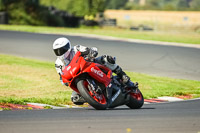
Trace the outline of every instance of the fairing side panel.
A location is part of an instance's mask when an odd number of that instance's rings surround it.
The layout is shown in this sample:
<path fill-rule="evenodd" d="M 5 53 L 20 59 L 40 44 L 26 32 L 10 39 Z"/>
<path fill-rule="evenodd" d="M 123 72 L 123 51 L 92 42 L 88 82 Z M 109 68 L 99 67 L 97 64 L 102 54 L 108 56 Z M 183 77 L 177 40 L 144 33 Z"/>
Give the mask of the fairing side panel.
<path fill-rule="evenodd" d="M 89 67 L 84 71 L 87 71 L 88 74 L 95 79 L 101 83 L 102 83 L 106 86 L 108 86 L 111 81 L 111 79 L 107 77 L 107 75 L 101 71 L 102 70 L 98 68 L 95 63 L 94 63 L 89 66 L 91 67 Z"/>

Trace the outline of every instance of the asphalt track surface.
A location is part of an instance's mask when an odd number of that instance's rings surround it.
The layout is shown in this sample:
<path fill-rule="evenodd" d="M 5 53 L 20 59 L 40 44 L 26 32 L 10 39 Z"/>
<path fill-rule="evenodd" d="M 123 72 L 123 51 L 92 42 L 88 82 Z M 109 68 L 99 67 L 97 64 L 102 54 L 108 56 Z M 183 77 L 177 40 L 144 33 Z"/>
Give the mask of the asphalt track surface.
<path fill-rule="evenodd" d="M 112 110 L 98 111 L 91 108 L 76 108 L 56 110 L 31 110 L 9 111 L 0 111 L 0 133 L 53 133 L 57 132 L 62 133 L 128 133 L 149 133 L 200 133 L 200 100 L 193 100 L 191 101 L 151 104 L 146 104 L 140 109 L 132 110 L 124 106 Z M 102 40 L 102 39 L 82 37 L 78 36 L 66 36 L 71 40 L 73 44 L 80 44 L 88 46 L 96 46 L 99 50 L 100 54 L 109 54 L 117 57 L 117 62 L 126 70 L 152 74 L 177 78 L 194 79 L 199 80 L 200 70 L 199 68 L 200 64 L 199 60 L 200 58 L 200 49 L 171 46 L 165 46 L 146 44 L 140 44 L 121 41 Z M 11 54 L 31 58 L 54 61 L 55 59 L 52 49 L 52 42 L 57 38 L 64 35 L 49 35 L 20 32 L 0 31 L 0 53 Z"/>
<path fill-rule="evenodd" d="M 144 105 L 141 109 L 133 110 L 127 108 L 121 107 L 111 110 L 98 111 L 91 108 L 72 109 L 50 110 L 31 110 L 9 111 L 4 111 L 0 112 L 0 132 L 3 133 L 200 133 L 200 100 L 195 100 L 193 101 L 178 102 L 168 103 L 150 104 Z M 131 132 L 127 132 L 127 129 L 131 129 Z"/>
<path fill-rule="evenodd" d="M 196 48 L 181 47 L 175 46 L 167 46 L 151 44 L 146 44 L 129 42 L 116 40 L 112 40 L 93 38 L 77 36 L 63 35 L 58 35 L 38 34 L 22 32 L 8 31 L 4 31 L 0 30 L 0 53 L 17 55 L 19 56 L 44 60 L 55 61 L 56 58 L 52 50 L 52 45 L 55 39 L 59 37 L 64 36 L 69 38 L 73 45 L 79 44 L 84 45 L 90 47 L 97 47 L 99 51 L 99 55 L 107 54 L 117 57 L 117 62 L 124 70 L 137 72 L 160 76 L 176 78 L 183 79 L 196 80 L 200 80 L 200 49 Z"/>

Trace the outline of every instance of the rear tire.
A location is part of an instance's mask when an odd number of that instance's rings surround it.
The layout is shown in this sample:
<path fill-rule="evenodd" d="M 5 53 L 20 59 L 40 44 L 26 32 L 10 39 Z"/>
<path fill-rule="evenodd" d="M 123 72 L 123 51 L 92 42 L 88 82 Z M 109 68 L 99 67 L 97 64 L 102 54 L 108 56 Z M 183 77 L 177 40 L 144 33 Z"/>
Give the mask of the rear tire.
<path fill-rule="evenodd" d="M 142 107 L 144 103 L 144 99 L 142 94 L 138 88 L 137 89 L 137 93 L 130 92 L 129 95 L 130 95 L 130 99 L 128 104 L 126 104 L 129 108 L 134 109 L 138 109 Z"/>
<path fill-rule="evenodd" d="M 107 107 L 107 102 L 106 97 L 102 94 L 98 96 L 100 97 L 97 97 L 91 93 L 88 87 L 89 84 L 88 83 L 86 80 L 80 80 L 79 82 L 78 80 L 77 87 L 80 93 L 87 102 L 93 107 L 98 110 L 105 110 Z"/>

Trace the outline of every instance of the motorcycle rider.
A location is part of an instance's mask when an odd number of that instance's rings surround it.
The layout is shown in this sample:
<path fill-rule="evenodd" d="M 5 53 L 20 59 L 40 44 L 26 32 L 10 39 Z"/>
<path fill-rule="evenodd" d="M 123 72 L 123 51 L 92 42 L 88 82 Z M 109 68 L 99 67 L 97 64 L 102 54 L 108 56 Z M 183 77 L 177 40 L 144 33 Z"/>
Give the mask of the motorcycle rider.
<path fill-rule="evenodd" d="M 103 65 L 109 68 L 110 69 L 120 77 L 122 81 L 125 85 L 129 83 L 130 79 L 122 69 L 120 66 L 115 63 L 115 58 L 112 58 L 114 57 L 108 55 L 104 55 L 99 57 L 97 57 L 98 53 L 97 48 L 94 47 L 90 48 L 81 45 L 77 45 L 73 47 L 72 47 L 70 42 L 67 38 L 63 37 L 56 39 L 53 44 L 53 48 L 55 55 L 56 53 L 57 58 L 55 62 L 55 67 L 57 72 L 60 76 L 60 80 L 63 85 L 62 76 L 61 78 L 62 72 L 62 68 L 63 68 L 68 65 L 73 58 L 77 51 L 79 51 L 81 52 L 81 56 L 85 57 L 86 56 L 90 56 L 88 57 L 93 58 L 95 63 L 98 63 Z M 81 105 L 85 102 L 81 95 L 80 95 L 74 91 L 72 93 L 71 99 L 74 104 Z M 111 90 L 111 85 L 108 85 L 106 89 Z M 111 94 L 108 94 L 108 99 L 111 99 Z M 66 83 L 65 85 L 67 85 Z M 96 57 L 98 58 L 95 58 Z"/>

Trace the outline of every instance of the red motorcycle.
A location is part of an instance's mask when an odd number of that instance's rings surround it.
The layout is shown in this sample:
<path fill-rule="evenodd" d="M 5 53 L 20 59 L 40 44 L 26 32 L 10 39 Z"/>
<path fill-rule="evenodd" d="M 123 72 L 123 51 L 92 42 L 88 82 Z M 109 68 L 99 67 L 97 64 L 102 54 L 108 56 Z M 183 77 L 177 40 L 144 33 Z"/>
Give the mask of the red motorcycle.
<path fill-rule="evenodd" d="M 142 107 L 144 102 L 143 96 L 139 89 L 138 88 L 136 83 L 132 86 L 125 86 L 122 82 L 118 76 L 114 76 L 112 75 L 112 71 L 108 68 L 104 66 L 90 61 L 81 56 L 81 53 L 78 51 L 75 55 L 70 64 L 66 66 L 63 70 L 62 79 L 64 83 L 68 84 L 70 88 L 71 88 L 79 94 L 93 107 L 98 110 L 103 110 L 109 108 L 113 108 L 122 105 L 126 105 L 130 108 L 133 109 L 137 109 Z M 108 90 L 105 88 L 111 83 L 112 85 L 112 105 L 108 104 L 108 99 L 109 101 L 107 94 Z"/>

